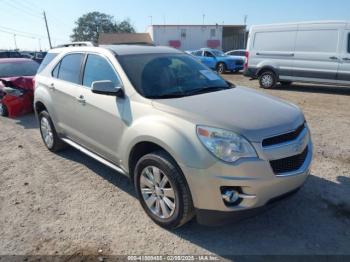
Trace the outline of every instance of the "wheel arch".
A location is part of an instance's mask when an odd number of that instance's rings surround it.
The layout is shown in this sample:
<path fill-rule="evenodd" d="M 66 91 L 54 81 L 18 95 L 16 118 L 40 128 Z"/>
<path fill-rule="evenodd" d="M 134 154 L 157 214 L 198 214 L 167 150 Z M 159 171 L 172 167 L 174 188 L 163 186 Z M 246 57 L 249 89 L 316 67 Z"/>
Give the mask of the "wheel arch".
<path fill-rule="evenodd" d="M 259 70 L 258 68 L 257 75 L 259 78 L 260 76 L 263 72 L 270 71 L 272 71 L 276 76 L 278 81 L 279 77 L 279 75 L 278 71 L 275 67 L 271 66 L 265 66 L 261 67 Z"/>

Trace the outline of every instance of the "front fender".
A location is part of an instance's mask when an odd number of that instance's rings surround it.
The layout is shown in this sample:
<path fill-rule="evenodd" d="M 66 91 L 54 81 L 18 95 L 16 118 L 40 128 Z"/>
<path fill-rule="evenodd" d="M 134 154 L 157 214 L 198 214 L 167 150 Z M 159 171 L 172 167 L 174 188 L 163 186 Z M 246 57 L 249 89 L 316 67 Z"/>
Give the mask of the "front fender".
<path fill-rule="evenodd" d="M 179 118 L 177 119 L 172 118 L 170 119 L 164 116 L 150 116 L 148 117 L 144 117 L 136 121 L 130 126 L 121 139 L 122 143 L 120 148 L 124 149 L 122 162 L 124 163 L 125 168 L 129 168 L 129 155 L 135 145 L 141 142 L 150 142 L 158 145 L 168 152 L 175 160 L 179 166 L 184 166 L 195 168 L 204 168 L 205 165 L 211 165 L 213 161 L 212 157 L 206 150 L 197 137 L 196 132 L 196 127 L 194 124 Z"/>

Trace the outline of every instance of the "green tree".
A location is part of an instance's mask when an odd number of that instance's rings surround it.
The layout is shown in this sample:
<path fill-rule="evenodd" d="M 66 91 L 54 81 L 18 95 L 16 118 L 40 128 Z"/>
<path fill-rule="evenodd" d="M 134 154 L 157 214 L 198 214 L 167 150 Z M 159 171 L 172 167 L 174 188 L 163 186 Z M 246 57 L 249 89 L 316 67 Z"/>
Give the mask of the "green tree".
<path fill-rule="evenodd" d="M 76 26 L 73 30 L 73 34 L 71 36 L 71 41 L 90 41 L 97 42 L 100 33 L 131 33 L 136 32 L 134 28 L 131 24 L 129 19 L 124 20 L 120 22 L 116 22 L 113 16 L 98 12 L 90 12 L 82 16 L 75 22 Z"/>

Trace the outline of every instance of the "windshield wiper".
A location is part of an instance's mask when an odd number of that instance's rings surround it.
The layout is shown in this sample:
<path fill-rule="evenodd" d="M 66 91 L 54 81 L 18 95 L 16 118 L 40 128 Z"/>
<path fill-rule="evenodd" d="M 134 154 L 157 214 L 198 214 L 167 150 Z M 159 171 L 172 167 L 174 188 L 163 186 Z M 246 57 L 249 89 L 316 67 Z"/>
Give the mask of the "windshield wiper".
<path fill-rule="evenodd" d="M 207 87 L 201 88 L 190 90 L 184 93 L 187 96 L 195 95 L 200 94 L 214 92 L 223 90 L 227 90 L 231 88 L 230 87 L 218 86 L 209 86 Z"/>
<path fill-rule="evenodd" d="M 186 95 L 182 92 L 174 92 L 176 93 L 162 94 L 164 95 L 151 96 L 147 96 L 147 98 L 152 99 L 161 99 L 174 98 L 178 98 L 183 97 Z"/>

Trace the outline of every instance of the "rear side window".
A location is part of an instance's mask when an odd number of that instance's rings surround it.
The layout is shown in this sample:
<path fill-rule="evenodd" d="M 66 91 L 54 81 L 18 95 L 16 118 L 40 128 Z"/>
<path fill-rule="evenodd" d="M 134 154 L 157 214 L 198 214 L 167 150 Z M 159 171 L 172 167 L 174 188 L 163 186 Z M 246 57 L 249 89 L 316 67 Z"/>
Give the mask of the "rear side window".
<path fill-rule="evenodd" d="M 98 55 L 94 55 L 92 54 L 87 57 L 83 78 L 83 85 L 87 87 L 91 87 L 91 86 L 94 81 L 109 80 L 113 82 L 115 86 L 120 86 L 120 82 L 117 76 L 115 71 L 108 61 L 104 58 Z"/>
<path fill-rule="evenodd" d="M 296 33 L 296 31 L 283 31 L 279 32 L 259 32 L 255 34 L 254 46 L 254 50 L 261 51 L 266 51 L 289 52 L 294 50 L 294 45 Z"/>
<path fill-rule="evenodd" d="M 59 66 L 57 78 L 65 81 L 77 84 L 80 84 L 80 72 L 81 66 L 84 56 L 83 54 L 69 54 L 64 57 L 61 61 Z M 54 72 L 57 69 L 55 68 Z"/>
<path fill-rule="evenodd" d="M 40 73 L 58 54 L 56 53 L 48 53 L 43 60 L 39 68 L 37 73 Z"/>

